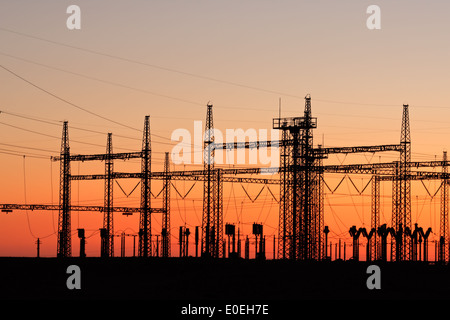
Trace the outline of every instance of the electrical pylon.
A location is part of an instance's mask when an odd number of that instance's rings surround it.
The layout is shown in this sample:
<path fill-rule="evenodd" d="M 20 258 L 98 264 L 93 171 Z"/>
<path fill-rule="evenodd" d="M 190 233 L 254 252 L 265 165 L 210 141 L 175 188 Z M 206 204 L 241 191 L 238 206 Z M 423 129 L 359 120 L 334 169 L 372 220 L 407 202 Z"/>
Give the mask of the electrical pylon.
<path fill-rule="evenodd" d="M 101 252 L 101 256 L 112 257 L 114 256 L 114 243 L 113 210 L 113 177 L 112 179 L 113 171 L 113 160 L 111 156 L 112 154 L 112 133 L 108 133 L 107 138 L 107 142 L 106 153 L 107 157 L 105 161 L 105 175 L 106 177 L 105 182 L 104 203 L 105 211 L 104 209 L 103 227 L 106 231 L 106 239 L 105 252 Z"/>
<path fill-rule="evenodd" d="M 169 153 L 167 152 L 165 153 L 164 170 L 165 175 L 164 180 L 163 203 L 163 208 L 164 210 L 162 218 L 162 257 L 171 257 L 171 239 L 170 234 L 171 236 L 170 228 L 171 224 L 170 223 L 170 184 L 171 182 L 169 173 L 170 171 Z"/>
<path fill-rule="evenodd" d="M 150 116 L 145 116 L 144 128 L 142 146 L 141 171 L 141 209 L 139 229 L 139 257 L 149 257 L 152 255 L 151 240 L 151 181 L 150 177 L 151 173 L 151 147 L 150 124 Z"/>
<path fill-rule="evenodd" d="M 371 203 L 371 229 L 377 230 L 380 226 L 380 180 L 378 174 L 374 173 L 372 176 Z M 371 247 L 370 250 L 371 260 L 377 260 L 381 258 L 381 239 L 377 232 L 373 233 L 373 238 L 370 242 Z"/>
<path fill-rule="evenodd" d="M 402 147 L 400 153 L 400 160 L 395 171 L 396 178 L 393 180 L 392 197 L 393 197 L 392 204 L 393 211 L 392 214 L 392 225 L 395 230 L 403 229 L 407 228 L 411 229 L 411 181 L 409 177 L 411 172 L 411 168 L 409 164 L 411 161 L 411 140 L 409 114 L 409 106 L 404 103 L 403 108 L 400 144 Z M 393 252 L 393 257 L 398 260 L 411 260 L 411 242 L 405 233 L 400 243 L 393 246 L 395 254 Z M 396 252 L 397 248 L 399 248 L 400 252 Z"/>
<path fill-rule="evenodd" d="M 215 245 L 215 230 L 214 225 L 215 220 L 214 218 L 215 214 L 216 200 L 215 201 L 216 195 L 215 188 L 216 186 L 214 174 L 214 149 L 212 145 L 214 142 L 214 133 L 212 104 L 207 104 L 207 114 L 205 126 L 203 158 L 204 162 L 204 170 L 206 174 L 206 178 L 204 182 L 203 191 L 203 204 L 202 227 L 202 256 L 207 257 L 214 257 Z"/>
<path fill-rule="evenodd" d="M 440 259 L 438 260 L 445 261 L 449 261 L 449 250 L 448 246 L 449 242 L 449 236 L 448 213 L 448 190 L 449 180 L 446 178 L 442 180 L 441 190 L 440 209 L 440 228 L 439 237 L 441 245 L 440 248 Z M 445 177 L 448 172 L 447 159 L 447 153 L 445 150 L 443 153 L 443 160 L 444 164 L 442 167 L 442 171 Z"/>
<path fill-rule="evenodd" d="M 70 211 L 71 203 L 71 191 L 70 168 L 70 154 L 68 130 L 68 123 L 66 120 L 63 124 L 62 138 L 60 156 L 60 178 L 59 201 L 60 209 L 58 219 L 58 230 L 57 253 L 57 257 L 71 257 L 71 215 Z"/>

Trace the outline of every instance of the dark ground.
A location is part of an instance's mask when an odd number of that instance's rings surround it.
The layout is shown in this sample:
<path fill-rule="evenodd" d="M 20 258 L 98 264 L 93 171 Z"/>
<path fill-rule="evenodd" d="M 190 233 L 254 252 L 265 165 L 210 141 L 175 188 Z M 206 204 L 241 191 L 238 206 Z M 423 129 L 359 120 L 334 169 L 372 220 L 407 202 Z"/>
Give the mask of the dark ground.
<path fill-rule="evenodd" d="M 405 299 L 450 299 L 450 267 L 442 265 L 431 265 L 420 263 L 341 262 L 312 262 L 237 260 L 208 260 L 192 258 L 146 258 L 112 258 L 108 259 L 94 258 L 70 258 L 66 259 L 46 258 L 0 258 L 1 289 L 0 300 L 48 300 L 52 301 L 109 300 L 145 300 L 155 307 L 172 306 L 171 310 L 178 313 L 182 306 L 233 303 L 283 305 L 292 308 L 307 304 L 309 300 L 344 300 Z M 365 273 L 369 264 L 378 265 L 381 269 L 381 290 L 369 290 L 366 285 L 366 281 L 370 274 Z M 81 270 L 81 290 L 69 290 L 66 285 L 66 281 L 69 276 L 66 272 L 68 265 L 78 265 Z"/>

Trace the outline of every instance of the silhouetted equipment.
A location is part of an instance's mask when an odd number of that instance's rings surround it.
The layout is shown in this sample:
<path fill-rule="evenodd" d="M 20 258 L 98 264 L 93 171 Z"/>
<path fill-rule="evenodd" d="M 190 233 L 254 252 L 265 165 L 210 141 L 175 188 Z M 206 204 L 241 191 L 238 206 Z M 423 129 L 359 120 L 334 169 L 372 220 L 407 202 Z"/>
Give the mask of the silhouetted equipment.
<path fill-rule="evenodd" d="M 58 231 L 57 254 L 58 257 L 70 257 L 72 253 L 71 250 L 71 228 L 70 197 L 71 193 L 70 172 L 70 153 L 68 133 L 68 124 L 66 120 L 63 125 L 60 159 L 60 194 L 59 203 L 60 207 L 58 221 Z"/>
<path fill-rule="evenodd" d="M 324 255 L 325 259 L 328 259 L 328 255 L 327 251 L 328 245 L 328 233 L 330 232 L 328 226 L 325 226 L 324 230 L 323 231 L 325 235 L 325 244 L 324 251 L 325 249 Z M 331 252 L 330 253 L 331 255 Z"/>
<path fill-rule="evenodd" d="M 226 224 L 225 227 L 225 233 L 228 237 L 228 257 L 231 258 L 236 258 L 237 256 L 236 247 L 235 228 L 236 230 L 235 225 L 231 224 Z"/>
<path fill-rule="evenodd" d="M 245 259 L 249 259 L 249 247 L 250 245 L 248 236 L 246 236 L 245 243 L 245 252 L 244 257 Z"/>
<path fill-rule="evenodd" d="M 441 189 L 440 208 L 440 225 L 439 236 L 441 244 L 440 249 L 439 260 L 442 262 L 449 261 L 449 248 L 450 244 L 449 237 L 450 236 L 449 229 L 448 212 L 449 190 L 449 180 L 446 176 L 442 181 Z M 443 151 L 443 157 L 442 159 L 444 163 L 442 167 L 442 172 L 445 177 L 448 173 L 447 156 L 447 151 Z"/>
<path fill-rule="evenodd" d="M 171 240 L 170 231 L 171 227 L 170 220 L 170 178 L 169 173 L 170 169 L 169 154 L 167 151 L 165 154 L 164 166 L 164 170 L 165 176 L 164 175 L 163 206 L 162 229 L 161 237 L 162 235 L 162 257 L 171 257 Z"/>
<path fill-rule="evenodd" d="M 195 228 L 195 257 L 198 257 L 198 253 L 199 237 L 199 228 L 197 225 Z"/>
<path fill-rule="evenodd" d="M 37 247 L 37 258 L 41 257 L 40 256 L 40 247 L 41 241 L 38 237 L 36 241 Z"/>
<path fill-rule="evenodd" d="M 221 258 L 225 256 L 226 243 L 223 238 L 223 182 L 278 184 L 280 188 L 277 256 L 281 259 L 308 260 L 322 260 L 328 258 L 328 227 L 324 227 L 324 186 L 333 192 L 326 183 L 324 173 L 359 174 L 372 175 L 371 223 L 369 232 L 352 226 L 349 233 L 353 238 L 353 259 L 359 259 L 358 238 L 362 233 L 367 239 L 366 260 L 387 260 L 387 238 L 391 236 L 391 261 L 420 260 L 423 247 L 423 260 L 427 261 L 427 241 L 431 229 L 424 233 L 421 228 L 411 226 L 411 180 L 441 180 L 440 227 L 437 260 L 449 261 L 448 187 L 449 179 L 447 155 L 445 151 L 442 161 L 411 162 L 411 140 L 408 104 L 403 106 L 400 143 L 368 146 L 334 147 L 326 148 L 320 145 L 313 147 L 313 130 L 317 128 L 317 118 L 312 117 L 311 97 L 307 94 L 302 117 L 280 117 L 272 119 L 272 128 L 281 130 L 281 141 L 253 141 L 220 143 L 214 140 L 213 106 L 208 103 L 203 144 L 203 170 L 179 171 L 170 171 L 168 152 L 165 156 L 163 172 L 151 172 L 151 140 L 149 116 L 145 116 L 141 150 L 137 152 L 113 153 L 111 133 L 107 135 L 106 153 L 85 155 L 71 154 L 69 144 L 68 123 L 64 122 L 63 126 L 60 155 L 51 159 L 60 162 L 59 205 L 42 205 L 0 204 L 0 211 L 8 213 L 14 210 L 58 210 L 57 257 L 68 257 L 72 256 L 71 233 L 71 211 L 103 212 L 103 225 L 101 231 L 101 257 L 112 257 L 114 253 L 114 212 L 126 214 L 139 213 L 138 255 L 142 257 L 159 256 L 159 238 L 156 248 L 152 250 L 152 214 L 161 212 L 161 257 L 171 257 L 170 192 L 171 180 L 203 181 L 203 205 L 201 230 L 195 229 L 196 257 L 201 242 L 201 257 Z M 276 147 L 280 149 L 280 168 L 219 168 L 214 165 L 215 150 L 222 149 L 244 148 L 248 149 Z M 104 206 L 71 206 L 71 180 L 93 180 L 104 179 Z M 324 165 L 323 160 L 331 154 L 374 153 L 387 151 L 399 152 L 399 160 L 384 163 Z M 113 179 L 138 179 L 141 186 L 140 207 L 113 207 Z M 392 182 L 392 226 L 380 225 L 380 184 L 386 181 Z M 72 175 L 69 166 L 74 161 L 105 161 L 105 174 Z M 141 172 L 114 172 L 114 160 L 141 159 Z M 162 208 L 151 208 L 151 180 L 163 180 Z M 262 225 L 254 225 L 253 232 L 255 239 L 255 256 L 265 257 L 265 239 L 262 232 Z M 225 225 L 225 232 L 229 237 L 229 253 L 231 236 L 233 240 L 232 252 L 241 257 L 241 239 L 239 227 L 237 238 L 237 253 L 235 247 L 235 229 Z M 189 229 L 184 229 L 180 241 L 180 256 L 187 255 Z M 239 175 L 259 174 L 263 172 L 279 173 L 280 179 L 245 177 Z M 413 171 L 412 169 L 442 167 L 441 172 Z M 249 258 L 250 240 L 245 236 L 245 259 Z M 330 241 L 330 258 L 333 246 Z"/>
<path fill-rule="evenodd" d="M 108 236 L 105 238 L 106 244 L 106 249 L 105 255 L 110 257 L 114 257 L 114 240 L 113 233 L 114 235 L 113 214 L 113 181 L 112 176 L 113 170 L 112 147 L 112 134 L 108 132 L 107 139 L 106 155 L 105 164 L 105 177 L 106 175 L 105 183 L 104 200 L 105 212 L 104 210 L 103 228 L 105 229 Z"/>
<path fill-rule="evenodd" d="M 148 257 L 152 255 L 151 249 L 151 183 L 150 179 L 151 165 L 151 140 L 149 116 L 145 116 L 143 137 L 142 144 L 141 171 L 141 210 L 139 228 L 140 232 L 139 243 L 139 256 L 144 257 Z"/>
<path fill-rule="evenodd" d="M 86 241 L 85 234 L 85 229 L 81 228 L 79 228 L 78 230 L 77 228 L 78 234 L 78 236 L 80 240 L 80 252 L 79 256 L 82 257 L 86 257 L 85 246 Z"/>
<path fill-rule="evenodd" d="M 370 247 L 369 242 L 376 230 L 372 228 L 368 234 L 366 228 L 362 228 L 356 229 L 356 226 L 352 226 L 349 231 L 351 238 L 352 236 L 353 242 L 353 252 L 352 259 L 356 261 L 359 261 L 359 239 L 360 235 L 362 235 L 366 238 L 367 238 L 368 243 L 366 247 L 367 249 L 366 255 L 367 255 L 366 261 L 370 261 Z"/>
<path fill-rule="evenodd" d="M 109 249 L 108 243 L 109 245 L 110 241 L 108 240 L 109 236 L 107 229 L 103 228 L 99 228 L 100 232 L 101 246 L 100 255 L 103 259 L 105 257 L 109 257 L 108 251 Z"/>
<path fill-rule="evenodd" d="M 125 236 L 125 232 L 122 232 L 120 236 L 121 240 L 121 248 L 120 246 L 121 251 L 121 255 L 119 256 L 124 257 L 125 257 L 125 251 L 126 245 L 125 238 L 126 240 Z"/>
<path fill-rule="evenodd" d="M 179 231 L 179 256 L 182 257 L 187 257 L 188 255 L 189 241 L 190 229 L 182 226 L 180 226 Z"/>
<path fill-rule="evenodd" d="M 218 258 L 223 256 L 223 184 L 221 180 L 221 169 L 214 169 L 214 156 L 215 152 L 214 139 L 214 131 L 212 105 L 208 103 L 207 108 L 207 115 L 205 124 L 204 147 L 204 169 L 206 177 L 203 188 L 203 205 L 202 228 L 202 256 Z"/>
<path fill-rule="evenodd" d="M 263 233 L 263 225 L 261 224 L 253 223 L 252 232 L 255 236 L 255 259 L 265 259 L 265 243 Z M 258 243 L 258 239 L 259 237 L 259 241 Z"/>

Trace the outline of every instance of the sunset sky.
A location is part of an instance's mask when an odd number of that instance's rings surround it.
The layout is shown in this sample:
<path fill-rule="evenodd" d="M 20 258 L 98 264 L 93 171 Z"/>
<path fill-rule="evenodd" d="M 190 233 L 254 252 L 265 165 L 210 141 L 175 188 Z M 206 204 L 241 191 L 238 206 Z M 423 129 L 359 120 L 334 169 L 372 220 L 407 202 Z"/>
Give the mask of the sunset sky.
<path fill-rule="evenodd" d="M 450 124 L 449 58 L 450 54 L 448 1 L 266 1 L 262 0 L 242 1 L 48 1 L 2 1 L 0 5 L 0 80 L 0 203 L 57 204 L 59 195 L 59 162 L 50 162 L 50 156 L 59 154 L 63 121 L 68 120 L 71 154 L 105 153 L 107 132 L 113 132 L 113 148 L 115 152 L 140 151 L 144 116 L 150 115 L 152 139 L 152 171 L 162 170 L 164 155 L 177 144 L 170 139 L 174 130 L 181 128 L 193 133 L 194 121 L 205 121 L 207 102 L 214 104 L 214 126 L 223 132 L 227 129 L 272 129 L 272 118 L 278 117 L 280 97 L 282 116 L 302 116 L 305 94 L 311 94 L 313 116 L 318 117 L 314 145 L 339 146 L 392 144 L 399 142 L 403 103 L 410 104 L 412 158 L 417 161 L 441 159 L 449 144 Z M 36 238 L 42 239 L 41 256 L 56 256 L 57 212 L 15 212 L 0 215 L 0 256 L 36 256 Z M 239 223 L 243 235 L 250 235 L 252 222 L 262 222 L 269 240 L 277 234 L 278 205 L 266 188 L 255 202 L 250 201 L 242 187 L 254 198 L 263 186 L 233 183 L 224 186 L 224 222 Z M 360 196 L 347 177 L 338 190 L 325 196 L 325 224 L 330 227 L 330 241 L 350 241 L 348 230 L 351 225 L 370 227 L 370 187 Z M 202 204 L 202 183 L 198 181 L 184 200 L 172 188 L 172 253 L 178 254 L 177 239 L 179 226 L 185 224 L 192 229 L 201 224 Z M 433 240 L 439 232 L 439 193 L 432 199 L 420 182 L 412 182 L 412 220 L 425 228 L 433 227 Z M 85 227 L 87 237 L 86 252 L 88 256 L 99 256 L 101 213 L 72 213 L 72 247 L 74 257 L 80 253 L 76 229 Z M 72 182 L 72 205 L 103 205 L 103 181 Z M 397 156 L 394 152 L 359 155 L 331 155 L 325 163 L 361 163 L 394 161 Z M 139 217 L 115 214 L 115 234 L 138 232 Z M 128 198 L 115 183 L 114 204 L 118 206 L 139 206 L 139 187 Z M 377 4 L 381 10 L 381 30 L 369 30 L 366 26 L 367 6 Z M 69 30 L 65 24 L 69 16 L 65 10 L 74 3 L 81 8 L 81 30 Z M 382 223 L 389 223 L 391 212 L 390 183 L 382 183 Z M 104 173 L 104 163 L 72 163 L 72 173 Z M 115 171 L 138 172 L 141 168 L 138 160 L 115 162 Z M 351 179 L 360 190 L 369 182 L 370 176 L 351 175 Z M 183 197 L 194 182 L 173 181 L 177 189 Z M 333 190 L 343 176 L 329 173 L 324 179 Z M 137 180 L 122 180 L 118 183 L 128 193 L 136 186 Z M 161 216 L 153 215 L 152 234 L 160 234 Z M 424 181 L 431 195 L 438 189 L 440 181 Z M 202 165 L 172 165 L 172 170 L 195 169 Z M 162 181 L 153 181 L 152 192 L 156 195 L 162 188 Z M 127 237 L 127 255 L 132 255 L 132 237 Z M 279 186 L 270 186 L 270 190 L 279 200 Z M 116 238 L 115 253 L 120 255 L 120 239 Z M 266 246 L 268 258 L 272 257 L 272 244 Z M 161 200 L 153 200 L 153 206 L 161 206 Z"/>

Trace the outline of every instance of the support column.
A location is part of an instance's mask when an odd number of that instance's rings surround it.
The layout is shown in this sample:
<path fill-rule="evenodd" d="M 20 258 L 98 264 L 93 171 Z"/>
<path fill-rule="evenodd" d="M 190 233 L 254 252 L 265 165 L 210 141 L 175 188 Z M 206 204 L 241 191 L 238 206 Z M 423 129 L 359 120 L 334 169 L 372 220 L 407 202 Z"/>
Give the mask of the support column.
<path fill-rule="evenodd" d="M 441 262 L 449 262 L 449 249 L 447 244 L 449 243 L 449 236 L 448 213 L 448 179 L 446 178 L 442 180 L 441 192 L 440 209 L 440 225 L 439 238 L 442 243 L 440 257 Z M 445 176 L 448 172 L 448 168 L 446 163 L 447 161 L 447 153 L 445 150 L 443 153 L 443 160 L 444 164 L 442 168 L 442 172 L 443 172 Z"/>
<path fill-rule="evenodd" d="M 70 210 L 71 202 L 71 190 L 70 167 L 70 153 L 68 131 L 68 123 L 66 120 L 63 125 L 62 142 L 61 144 L 60 177 L 59 203 L 60 207 L 58 219 L 58 229 L 57 252 L 57 257 L 72 257 L 71 246 L 71 214 Z"/>
<path fill-rule="evenodd" d="M 105 182 L 104 205 L 104 211 L 103 228 L 106 229 L 107 236 L 106 241 L 106 250 L 105 255 L 108 257 L 114 257 L 114 243 L 113 212 L 113 181 L 112 177 L 113 173 L 113 160 L 111 156 L 112 154 L 112 133 L 108 133 L 107 140 L 105 167 L 105 175 L 106 177 Z"/>
<path fill-rule="evenodd" d="M 150 129 L 149 116 L 145 117 L 142 148 L 141 171 L 142 176 L 141 179 L 141 209 L 139 231 L 139 257 L 149 257 L 152 255 L 151 238 L 151 181 L 150 177 L 151 169 L 151 142 Z"/>
<path fill-rule="evenodd" d="M 165 153 L 164 170 L 165 174 L 164 181 L 163 204 L 164 211 L 162 221 L 162 257 L 171 257 L 171 245 L 170 222 L 170 186 L 171 180 L 169 174 L 170 169 L 169 156 L 168 152 Z"/>

